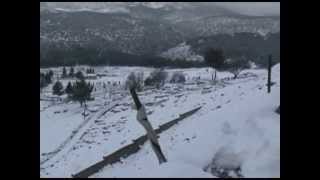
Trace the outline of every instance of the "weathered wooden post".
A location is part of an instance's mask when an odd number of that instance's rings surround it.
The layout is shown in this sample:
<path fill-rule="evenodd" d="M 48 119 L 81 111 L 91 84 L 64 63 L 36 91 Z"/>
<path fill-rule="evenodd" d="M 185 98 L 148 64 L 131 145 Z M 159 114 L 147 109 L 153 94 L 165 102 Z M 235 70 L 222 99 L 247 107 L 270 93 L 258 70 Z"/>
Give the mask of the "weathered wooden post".
<path fill-rule="evenodd" d="M 276 113 L 280 114 L 280 104 L 276 110 Z"/>
<path fill-rule="evenodd" d="M 147 136 L 151 143 L 152 148 L 156 155 L 159 161 L 159 164 L 166 162 L 168 162 L 167 161 L 161 150 L 160 145 L 158 141 L 158 137 L 147 118 L 144 106 L 141 103 L 133 86 L 130 87 L 130 92 L 136 106 L 137 110 L 137 119 L 140 124 L 144 127 L 147 132 Z"/>
<path fill-rule="evenodd" d="M 268 89 L 268 93 L 272 92 L 271 91 L 271 69 L 272 59 L 272 55 L 269 55 L 268 64 L 268 85 L 267 83 Z"/>

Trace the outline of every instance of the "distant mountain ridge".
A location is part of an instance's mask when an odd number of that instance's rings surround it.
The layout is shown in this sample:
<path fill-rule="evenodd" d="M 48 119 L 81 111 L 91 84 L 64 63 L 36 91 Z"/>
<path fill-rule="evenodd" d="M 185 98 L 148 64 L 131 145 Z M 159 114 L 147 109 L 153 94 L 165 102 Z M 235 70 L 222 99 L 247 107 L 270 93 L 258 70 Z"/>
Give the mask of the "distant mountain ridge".
<path fill-rule="evenodd" d="M 66 49 L 74 49 L 75 47 L 88 48 L 94 48 L 103 53 L 107 51 L 111 51 L 134 55 L 158 55 L 171 49 L 184 42 L 201 37 L 203 38 L 210 37 L 221 34 L 231 34 L 245 32 L 267 36 L 267 34 L 280 32 L 280 17 L 249 16 L 238 14 L 220 7 L 209 8 L 204 6 L 198 6 L 195 4 L 178 4 L 178 6 L 164 3 L 163 5 L 146 3 L 127 3 L 127 5 L 119 4 L 118 8 L 113 11 L 104 10 L 103 8 L 92 10 L 92 7 L 81 9 L 54 9 L 43 6 L 40 10 L 40 34 L 41 58 L 45 60 L 47 52 L 51 51 L 51 47 Z M 106 3 L 105 10 L 108 7 Z"/>

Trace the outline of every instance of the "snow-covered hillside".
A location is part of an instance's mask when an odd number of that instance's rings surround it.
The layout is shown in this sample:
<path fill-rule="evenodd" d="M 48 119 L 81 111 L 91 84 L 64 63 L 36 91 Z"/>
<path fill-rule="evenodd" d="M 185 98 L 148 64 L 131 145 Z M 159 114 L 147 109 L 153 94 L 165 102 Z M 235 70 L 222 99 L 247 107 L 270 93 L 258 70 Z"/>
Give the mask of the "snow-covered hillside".
<path fill-rule="evenodd" d="M 150 89 L 139 93 L 140 100 L 145 104 L 149 120 L 154 128 L 175 118 L 180 114 L 202 105 L 199 111 L 168 130 L 160 134 L 159 142 L 168 162 L 159 166 L 157 159 L 150 146 L 149 142 L 145 143 L 140 151 L 111 166 L 107 166 L 91 177 L 219 177 L 215 172 L 215 168 L 231 169 L 239 166 L 242 177 L 280 177 L 280 116 L 274 112 L 280 103 L 280 63 L 272 68 L 272 80 L 274 84 L 269 95 L 266 88 L 267 71 L 262 69 L 245 70 L 240 74 L 238 79 L 231 79 L 232 74 L 225 72 L 218 72 L 218 78 L 222 81 L 214 86 L 211 82 L 211 72 L 206 68 L 182 69 L 172 69 L 168 72 L 181 71 L 188 77 L 185 84 L 167 84 L 161 89 Z M 85 122 L 81 116 L 82 110 L 79 104 L 74 103 L 59 105 L 51 104 L 41 112 L 41 151 L 40 158 L 43 160 L 49 157 L 47 161 L 42 163 L 40 167 L 40 177 L 68 177 L 101 160 L 105 156 L 130 143 L 134 139 L 146 133 L 143 128 L 136 120 L 136 111 L 132 107 L 133 102 L 127 91 L 115 90 L 111 97 L 104 97 L 104 93 L 98 91 L 94 93 L 95 100 L 89 103 L 90 112 L 84 125 L 79 126 Z M 121 68 L 115 69 L 109 69 L 109 73 L 121 75 L 125 74 L 123 79 L 132 71 L 144 71 L 146 76 L 153 69 L 145 68 Z M 49 153 L 56 149 L 68 139 L 72 133 L 72 129 L 76 130 L 73 136 L 57 152 Z M 108 76 L 104 79 L 99 81 L 108 81 Z M 236 176 L 230 171 L 230 176 Z"/>

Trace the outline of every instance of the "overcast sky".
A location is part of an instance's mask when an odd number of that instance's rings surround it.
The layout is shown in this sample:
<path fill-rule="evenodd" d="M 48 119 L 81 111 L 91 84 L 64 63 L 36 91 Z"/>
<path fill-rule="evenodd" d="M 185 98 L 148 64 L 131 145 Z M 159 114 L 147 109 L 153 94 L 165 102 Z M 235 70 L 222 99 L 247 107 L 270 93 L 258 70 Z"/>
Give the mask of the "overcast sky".
<path fill-rule="evenodd" d="M 217 5 L 235 11 L 239 13 L 250 15 L 280 15 L 280 3 L 278 2 L 206 2 L 202 3 L 199 3 L 208 6 L 212 6 Z M 126 2 L 105 2 L 101 3 L 97 2 L 89 2 L 91 3 L 85 2 L 51 2 L 49 3 L 41 3 L 40 6 L 43 7 L 45 6 L 51 8 L 70 8 L 77 9 L 84 8 L 95 9 L 104 8 L 108 7 L 113 6 L 116 8 L 121 8 L 122 4 Z M 160 7 L 164 4 L 173 3 L 171 2 L 152 2 L 153 7 Z M 193 3 L 197 3 L 199 2 L 191 2 Z"/>
<path fill-rule="evenodd" d="M 236 11 L 240 13 L 254 15 L 280 15 L 280 3 L 278 2 L 234 2 L 218 2 L 220 3 L 215 3 L 213 4 L 219 5 L 232 10 Z"/>

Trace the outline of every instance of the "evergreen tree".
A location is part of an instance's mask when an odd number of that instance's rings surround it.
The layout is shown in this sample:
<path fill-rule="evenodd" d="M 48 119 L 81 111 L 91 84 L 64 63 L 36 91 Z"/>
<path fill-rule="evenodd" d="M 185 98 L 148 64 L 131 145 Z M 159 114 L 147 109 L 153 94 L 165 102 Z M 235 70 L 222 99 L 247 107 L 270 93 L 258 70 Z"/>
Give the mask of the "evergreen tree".
<path fill-rule="evenodd" d="M 81 107 L 82 107 L 83 103 L 84 103 L 88 100 L 91 100 L 91 93 L 93 89 L 93 85 L 89 84 L 91 83 L 86 83 L 84 79 L 79 80 L 81 81 L 77 81 L 73 84 L 72 89 L 72 91 L 71 96 L 70 96 L 72 100 L 77 101 L 79 102 Z"/>
<path fill-rule="evenodd" d="M 63 94 L 63 86 L 61 82 L 59 81 L 57 81 L 53 86 L 52 88 L 53 92 L 54 95 L 58 95 L 59 96 Z"/>
<path fill-rule="evenodd" d="M 45 85 L 46 84 L 51 84 L 52 82 L 52 75 L 49 74 L 51 73 L 46 73 L 44 76 Z"/>
<path fill-rule="evenodd" d="M 216 80 L 216 71 L 223 68 L 225 64 L 225 60 L 226 60 L 222 49 L 215 49 L 213 48 L 206 51 L 204 57 L 205 62 L 211 67 L 215 69 L 215 74 L 214 79 L 212 74 L 212 80 Z"/>
<path fill-rule="evenodd" d="M 74 77 L 74 68 L 72 66 L 70 69 L 69 75 L 70 77 Z"/>
<path fill-rule="evenodd" d="M 64 78 L 68 76 L 67 75 L 66 68 L 64 66 L 63 69 L 62 76 L 60 77 Z"/>
<path fill-rule="evenodd" d="M 72 94 L 73 90 L 72 87 L 73 89 L 71 82 L 68 82 L 67 87 L 66 85 L 65 91 L 68 95 Z"/>
<path fill-rule="evenodd" d="M 50 77 L 51 79 L 53 77 L 54 73 L 51 69 L 48 73 L 48 74 Z"/>
<path fill-rule="evenodd" d="M 42 89 L 48 85 L 45 78 L 45 74 L 41 73 L 40 74 L 40 91 L 42 91 Z"/>

